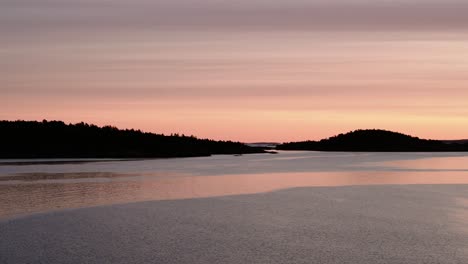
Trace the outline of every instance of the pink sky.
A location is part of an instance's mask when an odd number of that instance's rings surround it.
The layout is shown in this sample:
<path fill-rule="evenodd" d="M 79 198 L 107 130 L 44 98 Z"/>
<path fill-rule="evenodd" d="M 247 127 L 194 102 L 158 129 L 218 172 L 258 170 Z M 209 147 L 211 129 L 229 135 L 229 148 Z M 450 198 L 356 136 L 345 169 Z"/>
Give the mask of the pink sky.
<path fill-rule="evenodd" d="M 142 0 L 130 1 L 28 0 L 16 1 L 0 0 L 0 108 L 0 119 L 25 119 L 29 120 L 56 119 L 72 122 L 83 121 L 100 125 L 112 124 L 122 128 L 135 128 L 158 133 L 182 133 L 211 138 L 247 141 L 289 141 L 321 138 L 359 128 L 384 128 L 427 138 L 448 139 L 468 138 L 468 32 L 467 2 L 459 0 L 439 1 L 406 0 L 390 1 L 385 0 L 287 1 L 248 1 Z"/>

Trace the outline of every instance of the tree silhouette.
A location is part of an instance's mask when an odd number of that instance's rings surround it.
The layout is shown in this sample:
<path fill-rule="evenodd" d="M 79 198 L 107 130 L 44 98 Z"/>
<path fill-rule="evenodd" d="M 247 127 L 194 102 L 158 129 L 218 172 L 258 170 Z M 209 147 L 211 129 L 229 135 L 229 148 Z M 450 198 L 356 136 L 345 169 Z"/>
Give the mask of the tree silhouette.
<path fill-rule="evenodd" d="M 372 151 L 404 152 L 427 151 L 431 152 L 440 151 L 468 151 L 468 144 L 464 143 L 448 143 L 443 141 L 422 139 L 400 133 L 384 130 L 371 129 L 367 130 L 357 130 L 345 134 L 341 134 L 325 139 L 318 141 L 309 141 L 285 143 L 277 146 L 277 149 L 284 150 L 304 150 L 327 151 Z"/>
<path fill-rule="evenodd" d="M 234 154 L 261 153 L 266 152 L 260 148 L 250 147 L 238 142 L 226 141 L 217 141 L 206 139 L 199 139 L 195 137 L 175 134 L 168 136 L 160 134 L 147 133 L 132 129 L 121 130 L 113 126 L 100 127 L 82 122 L 75 124 L 66 124 L 61 121 L 51 121 L 43 120 L 42 122 L 32 121 L 0 121 L 0 158 L 131 158 L 154 157 L 177 157 L 206 156 L 216 154 Z"/>

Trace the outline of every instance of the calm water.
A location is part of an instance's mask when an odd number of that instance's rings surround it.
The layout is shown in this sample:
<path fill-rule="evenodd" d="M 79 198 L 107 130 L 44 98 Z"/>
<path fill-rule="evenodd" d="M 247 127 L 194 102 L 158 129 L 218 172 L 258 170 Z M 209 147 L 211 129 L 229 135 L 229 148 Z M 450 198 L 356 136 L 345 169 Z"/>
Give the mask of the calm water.
<path fill-rule="evenodd" d="M 151 200 L 178 199 L 264 192 L 292 187 L 391 184 L 447 184 L 468 183 L 468 153 L 335 153 L 313 152 L 281 152 L 277 154 L 260 154 L 237 156 L 221 156 L 175 159 L 137 160 L 124 161 L 110 160 L 95 162 L 74 162 L 63 160 L 41 164 L 41 159 L 21 165 L 22 160 L 8 160 L 0 161 L 0 217 L 4 217 L 65 208 L 71 208 Z"/>

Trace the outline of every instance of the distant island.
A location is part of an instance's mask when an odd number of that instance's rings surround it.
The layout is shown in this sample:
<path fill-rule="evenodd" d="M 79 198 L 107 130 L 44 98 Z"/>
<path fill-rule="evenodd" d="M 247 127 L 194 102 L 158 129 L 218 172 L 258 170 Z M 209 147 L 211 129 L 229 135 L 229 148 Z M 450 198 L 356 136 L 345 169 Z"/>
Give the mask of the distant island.
<path fill-rule="evenodd" d="M 41 122 L 33 121 L 0 121 L 0 159 L 61 158 L 160 158 L 206 156 L 217 154 L 235 154 L 266 153 L 264 148 L 249 146 L 239 142 L 225 141 L 218 141 L 206 139 L 199 139 L 193 136 L 177 135 L 179 134 L 166 135 L 143 132 L 139 130 L 129 129 L 122 130 L 111 126 L 101 127 L 85 123 L 67 124 L 61 121 L 49 121 L 45 120 Z"/>
<path fill-rule="evenodd" d="M 308 141 L 284 143 L 275 147 L 279 150 L 300 150 L 323 151 L 345 151 L 368 152 L 437 152 L 468 151 L 468 142 L 463 140 L 456 141 L 429 140 L 411 136 L 400 133 L 385 130 L 371 129 L 366 130 L 358 130 L 342 134 L 318 141 Z"/>

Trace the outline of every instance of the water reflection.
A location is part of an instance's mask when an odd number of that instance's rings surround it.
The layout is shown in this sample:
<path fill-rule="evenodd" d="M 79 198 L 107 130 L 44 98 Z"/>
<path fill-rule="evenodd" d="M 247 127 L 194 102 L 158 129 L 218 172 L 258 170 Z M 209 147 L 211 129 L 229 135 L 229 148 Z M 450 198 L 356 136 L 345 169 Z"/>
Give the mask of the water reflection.
<path fill-rule="evenodd" d="M 0 217 L 65 208 L 70 208 L 150 200 L 177 199 L 256 193 L 301 186 L 328 186 L 392 184 L 468 184 L 468 154 L 464 153 L 341 153 L 319 152 L 281 152 L 276 155 L 263 154 L 245 155 L 240 157 L 224 156 L 178 159 L 142 160 L 120 161 L 114 160 L 88 163 L 76 162 L 61 164 L 39 163 L 0 166 Z"/>
<path fill-rule="evenodd" d="M 380 163 L 381 166 L 385 165 L 390 166 L 395 168 L 415 170 L 434 170 L 457 171 L 468 171 L 468 157 L 437 157 L 435 158 L 424 159 L 406 160 L 402 160 L 387 162 Z"/>
<path fill-rule="evenodd" d="M 0 216 L 15 215 L 61 208 L 70 208 L 150 200 L 177 199 L 256 193 L 294 187 L 311 186 L 336 186 L 390 184 L 468 184 L 468 173 L 460 172 L 451 172 L 447 173 L 441 172 L 432 173 L 420 172 L 366 172 L 302 173 L 290 173 L 223 175 L 217 177 L 207 176 L 155 177 L 156 178 L 146 177 L 142 180 L 135 180 L 100 182 L 94 182 L 40 183 L 0 184 Z"/>

